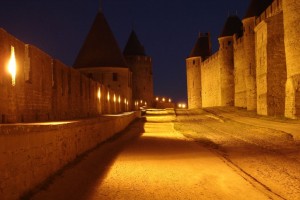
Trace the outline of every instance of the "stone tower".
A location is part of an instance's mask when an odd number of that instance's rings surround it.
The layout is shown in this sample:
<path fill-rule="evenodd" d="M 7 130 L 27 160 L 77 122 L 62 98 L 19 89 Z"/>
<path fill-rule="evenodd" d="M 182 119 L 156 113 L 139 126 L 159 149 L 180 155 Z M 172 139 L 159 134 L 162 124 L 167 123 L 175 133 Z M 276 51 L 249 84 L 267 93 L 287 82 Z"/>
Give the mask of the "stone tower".
<path fill-rule="evenodd" d="M 281 0 L 276 0 L 260 16 L 256 18 L 256 24 L 255 33 L 256 37 L 255 41 L 256 61 L 256 71 L 257 93 L 257 114 L 273 116 L 284 116 L 285 106 L 285 86 L 287 78 L 286 71 L 286 62 L 284 42 L 284 38 L 283 15 L 282 11 Z"/>
<path fill-rule="evenodd" d="M 222 32 L 218 39 L 219 41 L 219 54 L 218 52 L 219 57 L 220 75 L 221 81 L 220 79 L 221 95 L 221 106 L 234 106 L 234 68 L 233 41 L 233 37 L 241 37 L 242 33 L 242 29 L 243 25 L 240 19 L 236 16 L 229 16 L 226 22 Z"/>
<path fill-rule="evenodd" d="M 257 102 L 256 83 L 256 72 L 255 49 L 255 17 L 260 15 L 273 1 L 274 0 L 252 0 L 244 18 L 242 21 L 243 23 L 243 28 L 244 32 L 243 35 L 244 43 L 245 69 L 244 74 L 247 91 L 246 95 L 247 101 L 247 109 L 250 110 L 256 110 L 257 106 Z"/>
<path fill-rule="evenodd" d="M 211 49 L 210 34 L 208 33 L 200 33 L 196 43 L 188 58 L 186 60 L 187 83 L 188 99 L 188 108 L 191 109 L 197 109 L 202 108 L 202 99 L 201 78 L 201 62 L 203 61 L 211 55 Z"/>
<path fill-rule="evenodd" d="M 131 78 L 132 74 L 130 70 L 127 65 L 122 53 L 102 11 L 100 10 L 96 16 L 91 28 L 79 53 L 73 66 L 76 70 L 77 69 L 90 78 L 99 82 L 103 85 L 115 92 L 128 102 L 129 106 L 132 102 L 132 97 Z M 108 92 L 107 96 L 114 96 Z"/>
<path fill-rule="evenodd" d="M 256 77 L 256 71 L 255 48 L 255 22 L 256 16 L 258 16 L 271 4 L 273 0 L 251 0 L 249 7 L 243 20 L 242 19 L 243 27 L 243 36 L 235 39 L 234 46 L 235 80 L 235 106 L 247 108 L 249 110 L 256 110 L 257 106 Z"/>
<path fill-rule="evenodd" d="M 285 43 L 286 60 L 287 70 L 286 96 L 285 109 L 285 116 L 291 118 L 300 118 L 300 45 L 299 41 L 300 35 L 300 29 L 299 25 L 300 21 L 300 12 L 299 14 L 300 6 L 300 1 L 296 0 L 283 0 L 283 10 Z"/>
<path fill-rule="evenodd" d="M 133 102 L 138 102 L 140 106 L 143 105 L 147 105 L 148 107 L 152 107 L 154 98 L 153 84 L 152 61 L 151 57 L 147 56 L 143 46 L 140 42 L 135 32 L 136 31 L 132 31 L 124 50 L 123 54 L 124 54 L 127 64 L 130 68 L 132 72 L 132 84 L 133 98 Z"/>

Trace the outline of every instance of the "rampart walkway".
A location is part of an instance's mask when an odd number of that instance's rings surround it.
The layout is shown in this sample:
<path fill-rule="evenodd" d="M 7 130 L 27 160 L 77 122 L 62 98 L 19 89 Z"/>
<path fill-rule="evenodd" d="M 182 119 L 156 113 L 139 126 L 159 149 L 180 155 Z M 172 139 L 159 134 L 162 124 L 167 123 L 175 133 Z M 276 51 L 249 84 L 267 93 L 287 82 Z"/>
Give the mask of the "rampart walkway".
<path fill-rule="evenodd" d="M 153 111 L 148 114 L 146 122 L 140 120 L 131 125 L 126 131 L 121 134 L 82 158 L 54 178 L 45 188 L 35 195 L 32 199 L 41 199 L 45 200 L 50 199 L 121 199 L 268 199 L 268 195 L 254 185 L 247 181 L 231 166 L 221 157 L 215 153 L 187 138 L 175 130 L 173 120 L 175 115 L 166 111 Z"/>

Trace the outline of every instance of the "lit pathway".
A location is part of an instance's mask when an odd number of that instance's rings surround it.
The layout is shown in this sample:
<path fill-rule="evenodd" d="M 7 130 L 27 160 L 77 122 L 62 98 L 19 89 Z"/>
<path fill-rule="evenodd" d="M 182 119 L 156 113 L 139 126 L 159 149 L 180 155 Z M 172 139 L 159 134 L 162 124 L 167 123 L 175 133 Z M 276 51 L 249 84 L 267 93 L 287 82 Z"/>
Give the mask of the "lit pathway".
<path fill-rule="evenodd" d="M 258 118 L 258 116 L 253 117 L 239 115 L 238 112 L 230 111 L 226 110 L 226 106 L 225 109 L 221 107 L 215 107 L 213 108 L 206 108 L 205 110 L 228 119 L 230 119 L 238 122 L 256 126 L 270 128 L 272 129 L 284 131 L 284 132 L 292 134 L 295 140 L 300 140 L 300 125 L 299 120 L 293 120 L 295 121 L 285 119 L 285 122 L 284 120 L 278 121 L 262 119 L 263 118 Z"/>
<path fill-rule="evenodd" d="M 161 115 L 160 117 L 152 115 L 144 125 L 145 133 L 137 139 L 129 139 L 124 136 L 110 143 L 103 145 L 109 147 L 101 147 L 88 155 L 77 164 L 68 169 L 61 175 L 54 180 L 45 191 L 38 193 L 33 199 L 117 199 L 187 199 L 269 199 L 265 195 L 240 176 L 220 158 L 213 153 L 202 147 L 194 142 L 187 139 L 173 129 L 173 123 L 168 120 L 174 116 Z M 120 148 L 120 141 L 127 144 L 125 148 Z M 132 131 L 138 128 L 130 129 L 127 135 Z M 118 144 L 118 148 L 114 147 Z"/>

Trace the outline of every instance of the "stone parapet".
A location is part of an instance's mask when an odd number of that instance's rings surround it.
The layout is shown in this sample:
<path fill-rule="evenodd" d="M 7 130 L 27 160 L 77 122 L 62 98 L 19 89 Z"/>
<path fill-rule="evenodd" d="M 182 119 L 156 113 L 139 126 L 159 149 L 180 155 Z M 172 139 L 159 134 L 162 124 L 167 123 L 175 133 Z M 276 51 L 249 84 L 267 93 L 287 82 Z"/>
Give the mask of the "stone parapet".
<path fill-rule="evenodd" d="M 104 116 L 96 118 L 74 121 L 70 121 L 46 123 L 16 124 L 18 125 L 0 125 L 0 195 L 1 199 L 10 200 L 17 199 L 21 196 L 37 186 L 60 169 L 80 155 L 96 146 L 124 129 L 136 118 L 140 116 L 140 112 L 132 112 L 113 116 Z"/>

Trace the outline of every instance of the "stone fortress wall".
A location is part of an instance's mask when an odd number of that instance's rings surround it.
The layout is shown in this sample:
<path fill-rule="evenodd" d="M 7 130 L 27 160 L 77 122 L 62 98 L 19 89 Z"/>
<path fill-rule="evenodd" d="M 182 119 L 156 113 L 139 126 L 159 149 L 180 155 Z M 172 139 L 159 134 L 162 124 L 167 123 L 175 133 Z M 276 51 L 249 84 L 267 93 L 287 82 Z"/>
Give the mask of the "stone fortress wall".
<path fill-rule="evenodd" d="M 130 69 L 123 62 L 121 67 L 113 62 L 118 59 L 123 60 L 123 54 L 118 54 L 119 49 L 109 28 L 102 13 L 98 13 L 97 17 L 96 30 L 106 29 L 109 34 L 98 33 L 97 40 L 110 37 L 111 42 L 104 45 L 100 42 L 99 47 L 104 56 L 95 55 L 96 59 L 100 59 L 100 66 L 86 66 L 82 69 L 72 68 L 53 58 L 34 46 L 22 42 L 2 29 L 0 29 L 0 167 L 0 199 L 19 199 L 30 192 L 73 160 L 107 140 L 127 127 L 132 121 L 141 116 L 139 109 L 142 104 L 153 101 L 153 89 L 151 57 L 132 54 L 133 67 L 142 69 L 135 71 L 134 78 Z M 132 84 L 136 85 L 140 86 L 133 102 L 132 97 Z M 115 54 L 105 56 L 106 48 L 115 48 Z M 8 66 L 16 61 L 16 76 L 8 72 L 15 71 Z M 95 52 L 94 46 L 86 52 L 89 54 Z M 101 63 L 107 59 L 111 60 L 106 66 Z M 132 113 L 132 107 L 136 110 Z"/>
<path fill-rule="evenodd" d="M 152 58 L 149 56 L 136 55 L 134 56 L 126 56 L 125 54 L 126 63 L 129 65 L 132 72 L 132 98 L 134 102 L 134 107 L 138 109 L 140 105 L 141 106 L 153 107 L 154 100 L 153 81 L 152 62 Z"/>
<path fill-rule="evenodd" d="M 244 75 L 245 67 L 246 66 L 245 59 L 242 59 L 244 55 L 244 42 L 243 37 L 241 38 L 235 38 L 234 36 L 234 67 L 235 65 L 234 72 L 235 76 L 234 77 L 234 92 L 235 90 L 234 99 L 234 105 L 238 107 L 241 107 L 246 108 L 247 106 L 247 96 L 246 83 Z M 236 66 L 240 66 L 241 67 L 236 67 Z"/>
<path fill-rule="evenodd" d="M 283 0 L 282 7 L 283 5 L 284 35 L 284 39 L 286 56 L 287 76 L 286 88 L 285 107 L 285 116 L 292 118 L 300 117 L 300 45 L 299 41 L 300 35 L 300 26 L 299 28 L 300 16 L 299 12 L 300 6 L 300 2 L 293 0 Z"/>
<path fill-rule="evenodd" d="M 201 67 L 201 79 L 202 89 L 202 106 L 205 107 L 211 107 L 215 105 L 219 105 L 221 102 L 220 81 L 219 54 L 218 52 L 206 60 L 204 62 L 202 66 Z M 215 76 L 211 76 L 210 74 L 215 74 Z"/>
<path fill-rule="evenodd" d="M 140 112 L 127 112 L 121 115 L 103 116 L 95 118 L 83 119 L 76 121 L 49 123 L 28 124 L 24 123 L 16 125 L 8 124 L 0 124 L 0 199 L 11 200 L 20 199 L 21 196 L 28 194 L 47 179 L 72 161 L 91 149 L 104 142 L 127 127 L 135 119 L 140 116 Z"/>
<path fill-rule="evenodd" d="M 58 60 L 54 59 L 36 47 L 22 42 L 2 29 L 0 29 L 0 67 L 0 123 L 29 122 L 66 120 L 100 116 L 98 114 L 119 113 L 129 110 L 129 100 L 97 82 L 90 79 L 83 75 L 79 71 L 65 65 Z M 7 71 L 7 64 L 10 58 L 12 46 L 14 48 L 17 66 L 15 85 L 13 85 L 11 76 Z"/>
<path fill-rule="evenodd" d="M 189 79 L 201 79 L 201 95 L 202 105 L 195 103 L 194 99 L 189 99 L 189 108 L 195 108 L 232 105 L 239 107 L 247 108 L 247 110 L 256 110 L 259 115 L 284 116 L 291 118 L 300 118 L 300 65 L 300 47 L 299 40 L 300 30 L 298 25 L 300 22 L 300 15 L 297 11 L 300 7 L 300 3 L 290 0 L 275 0 L 259 16 L 246 18 L 242 20 L 243 26 L 243 36 L 239 37 L 236 34 L 231 36 L 218 38 L 220 46 L 218 52 L 205 60 L 198 67 L 201 72 L 192 76 L 187 64 L 188 83 L 193 81 Z M 188 93 L 195 92 L 188 84 Z"/>
<path fill-rule="evenodd" d="M 202 105 L 202 89 L 201 80 L 198 76 L 200 73 L 201 75 L 201 67 L 200 69 L 201 62 L 201 58 L 199 57 L 194 57 L 196 58 L 191 58 L 186 60 L 187 72 L 187 77 L 188 95 L 188 101 L 191 109 L 194 108 L 201 107 Z"/>
<path fill-rule="evenodd" d="M 257 87 L 257 113 L 263 115 L 279 115 L 283 116 L 285 109 L 285 84 L 287 79 L 286 76 L 286 70 L 284 42 L 283 25 L 283 16 L 282 12 L 278 14 L 267 18 L 263 21 L 258 24 L 255 29 L 256 35 L 256 69 L 257 77 L 256 75 Z"/>
<path fill-rule="evenodd" d="M 0 199 L 18 199 L 23 195 L 29 192 L 74 159 L 126 128 L 133 120 L 140 116 L 140 112 L 124 112 L 131 110 L 129 100 L 109 89 L 100 83 L 88 78 L 79 71 L 65 65 L 61 62 L 53 58 L 34 46 L 25 44 L 4 30 L 0 29 L 0 129 Z M 17 67 L 15 80 L 8 72 L 8 64 L 13 52 L 14 52 Z M 42 123 L 21 123 L 23 122 L 44 122 Z M 112 116 L 103 114 L 117 114 Z M 123 112 L 124 114 L 116 115 Z"/>

